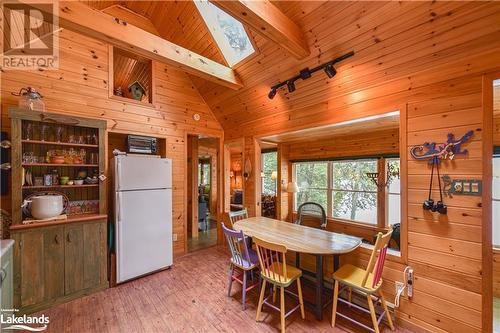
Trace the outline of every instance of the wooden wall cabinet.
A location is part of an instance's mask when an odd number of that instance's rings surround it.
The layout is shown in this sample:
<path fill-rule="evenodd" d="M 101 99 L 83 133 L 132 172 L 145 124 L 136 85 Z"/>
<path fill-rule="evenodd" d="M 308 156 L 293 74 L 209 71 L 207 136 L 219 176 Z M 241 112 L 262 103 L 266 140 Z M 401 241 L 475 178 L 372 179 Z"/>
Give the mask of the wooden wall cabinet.
<path fill-rule="evenodd" d="M 45 174 L 55 168 L 60 173 L 73 179 L 83 170 L 103 175 L 105 164 L 104 148 L 105 150 L 106 125 L 105 121 L 29 111 L 13 108 L 9 110 L 12 133 L 12 224 L 10 228 L 11 237 L 16 241 L 14 251 L 14 307 L 25 313 L 35 312 L 56 304 L 76 298 L 107 287 L 107 250 L 106 179 L 101 179 L 97 184 L 91 183 L 79 185 L 62 185 L 58 183 L 50 185 L 36 186 L 23 184 L 23 168 L 38 176 Z M 56 191 L 64 193 L 70 201 L 89 203 L 94 202 L 95 211 L 67 210 L 67 219 L 36 222 L 28 221 L 30 215 L 19 208 L 28 194 L 45 191 Z M 85 149 L 87 153 L 82 156 L 93 154 L 99 158 L 90 161 L 68 162 L 57 164 L 48 159 L 40 159 L 35 162 L 26 162 L 23 157 L 24 153 L 33 151 L 37 156 L 45 156 L 52 149 Z M 27 123 L 38 129 L 51 126 L 56 128 L 63 127 L 67 135 L 58 138 L 33 131 L 34 137 L 27 137 L 25 132 Z M 74 138 L 89 137 L 92 142 L 75 142 Z"/>

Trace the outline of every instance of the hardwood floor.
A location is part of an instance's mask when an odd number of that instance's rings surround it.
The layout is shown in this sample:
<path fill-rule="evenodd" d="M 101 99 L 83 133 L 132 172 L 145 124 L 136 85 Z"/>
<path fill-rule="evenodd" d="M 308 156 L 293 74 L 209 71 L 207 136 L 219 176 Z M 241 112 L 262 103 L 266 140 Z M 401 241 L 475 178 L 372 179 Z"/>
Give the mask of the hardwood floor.
<path fill-rule="evenodd" d="M 263 308 L 262 322 L 256 322 L 255 318 L 258 293 L 256 289 L 249 291 L 246 311 L 241 310 L 241 290 L 239 285 L 233 284 L 232 297 L 227 297 L 227 272 L 228 254 L 220 247 L 214 247 L 192 253 L 176 260 L 173 268 L 68 303 L 57 306 L 42 312 L 51 319 L 47 332 L 193 332 L 279 332 L 279 315 L 267 307 Z M 353 327 L 339 317 L 338 322 L 341 328 L 330 328 L 331 306 L 325 310 L 325 318 L 322 322 L 315 321 L 313 313 L 306 311 L 306 320 L 302 320 L 298 311 L 287 319 L 287 332 L 366 332 L 363 328 Z M 384 331 L 391 332 L 384 324 Z M 289 300 L 289 307 L 293 305 L 293 300 Z M 397 332 L 407 332 L 398 328 Z"/>

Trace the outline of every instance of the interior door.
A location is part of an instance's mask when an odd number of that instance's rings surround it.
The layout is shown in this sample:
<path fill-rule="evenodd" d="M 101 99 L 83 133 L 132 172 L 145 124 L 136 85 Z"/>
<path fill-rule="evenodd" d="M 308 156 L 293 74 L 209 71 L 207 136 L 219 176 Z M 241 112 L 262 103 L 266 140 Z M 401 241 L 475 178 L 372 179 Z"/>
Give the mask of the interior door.
<path fill-rule="evenodd" d="M 117 192 L 117 245 L 117 283 L 172 265 L 172 193 L 170 189 L 162 190 L 135 191 Z"/>

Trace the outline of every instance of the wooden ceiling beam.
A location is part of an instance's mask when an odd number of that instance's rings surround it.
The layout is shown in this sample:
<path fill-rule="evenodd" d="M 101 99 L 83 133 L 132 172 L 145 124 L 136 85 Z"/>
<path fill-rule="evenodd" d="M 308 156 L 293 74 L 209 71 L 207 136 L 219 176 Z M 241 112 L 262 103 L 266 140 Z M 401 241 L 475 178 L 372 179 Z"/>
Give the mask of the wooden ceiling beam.
<path fill-rule="evenodd" d="M 280 45 L 298 59 L 302 59 L 310 55 L 310 51 L 306 39 L 301 30 L 296 24 L 268 0 L 254 1 L 256 0 L 241 0 L 235 1 L 215 0 L 210 1 L 241 22 L 247 25 L 265 37 Z"/>
<path fill-rule="evenodd" d="M 216 62 L 184 48 L 126 22 L 89 7 L 82 3 L 65 1 L 60 3 L 59 18 L 59 26 L 106 42 L 144 56 L 167 64 L 194 75 L 236 90 L 243 86 L 233 69 Z M 39 7 L 35 4 L 30 5 L 43 11 L 44 7 Z"/>

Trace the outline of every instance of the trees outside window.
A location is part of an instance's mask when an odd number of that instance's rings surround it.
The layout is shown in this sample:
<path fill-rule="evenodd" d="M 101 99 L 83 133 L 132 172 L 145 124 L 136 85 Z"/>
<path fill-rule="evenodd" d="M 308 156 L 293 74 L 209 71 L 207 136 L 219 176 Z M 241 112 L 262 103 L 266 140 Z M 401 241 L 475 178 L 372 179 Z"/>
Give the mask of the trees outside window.
<path fill-rule="evenodd" d="M 302 203 L 310 201 L 318 203 L 323 206 L 329 217 L 336 218 L 377 225 L 378 221 L 377 207 L 379 207 L 379 192 L 377 186 L 366 174 L 379 172 L 379 158 L 366 159 L 330 161 L 298 162 L 293 164 L 294 180 L 299 188 L 299 192 L 295 194 L 295 211 Z M 387 188 L 383 189 L 382 194 L 386 196 L 386 203 L 385 208 L 387 218 L 381 222 L 390 225 L 400 222 L 400 182 L 396 176 Z M 385 166 L 382 162 L 380 172 L 384 174 L 390 165 L 399 171 L 399 158 L 385 159 Z"/>
<path fill-rule="evenodd" d="M 276 195 L 277 179 L 272 179 L 273 172 L 277 172 L 277 151 L 272 151 L 270 152 L 266 152 L 261 154 L 262 168 L 263 177 L 262 178 L 262 193 L 265 194 Z"/>

